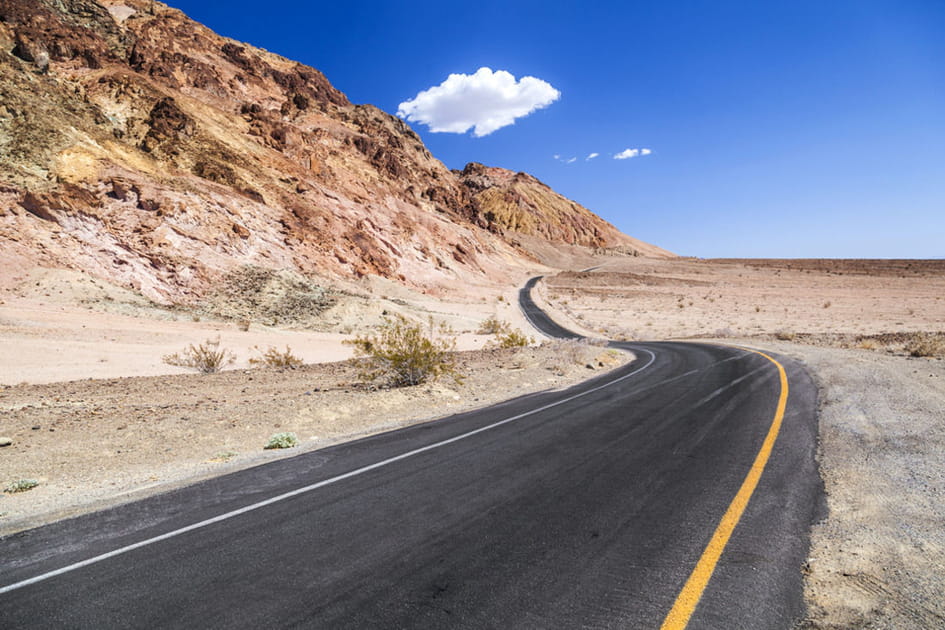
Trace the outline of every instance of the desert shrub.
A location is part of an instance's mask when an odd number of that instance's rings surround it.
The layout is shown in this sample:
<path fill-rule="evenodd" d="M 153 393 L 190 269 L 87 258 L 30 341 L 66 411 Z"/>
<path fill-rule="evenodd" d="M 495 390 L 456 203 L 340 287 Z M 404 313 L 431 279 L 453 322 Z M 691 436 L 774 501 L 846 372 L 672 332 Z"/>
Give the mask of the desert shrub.
<path fill-rule="evenodd" d="M 490 317 L 482 321 L 478 330 L 478 334 L 500 334 L 508 332 L 510 328 L 509 324 L 500 320 L 495 316 L 490 316 Z"/>
<path fill-rule="evenodd" d="M 928 357 L 945 356 L 945 336 L 934 335 L 927 333 L 915 333 L 905 346 L 905 350 L 913 357 Z"/>
<path fill-rule="evenodd" d="M 437 335 L 431 320 L 429 334 L 425 334 L 423 326 L 411 322 L 402 316 L 386 317 L 385 322 L 376 334 L 359 336 L 343 343 L 354 346 L 356 357 L 361 358 L 363 367 L 361 377 L 369 381 L 384 380 L 391 387 L 412 386 L 449 375 L 459 382 L 462 378 L 458 372 L 453 354 L 456 343 L 455 337 L 449 327 L 441 326 Z"/>
<path fill-rule="evenodd" d="M 790 331 L 784 330 L 780 330 L 775 332 L 775 338 L 779 340 L 788 341 L 793 341 L 797 335 L 795 333 Z"/>
<path fill-rule="evenodd" d="M 214 373 L 219 371 L 225 366 L 231 364 L 235 361 L 235 355 L 227 349 L 219 347 L 220 341 L 218 337 L 214 340 L 208 340 L 196 346 L 192 344 L 181 352 L 165 355 L 162 359 L 164 363 L 174 366 L 195 369 L 202 373 Z"/>
<path fill-rule="evenodd" d="M 28 491 L 38 486 L 39 482 L 33 479 L 19 479 L 8 485 L 3 491 L 7 493 L 16 493 Z"/>
<path fill-rule="evenodd" d="M 258 367 L 271 367 L 285 369 L 294 369 L 302 366 L 303 362 L 300 358 L 292 354 L 290 347 L 287 345 L 284 352 L 279 350 L 275 346 L 270 346 L 264 351 L 254 346 L 254 349 L 261 354 L 257 357 L 250 357 L 249 364 Z"/>
<path fill-rule="evenodd" d="M 533 343 L 533 339 L 515 330 L 507 330 L 497 335 L 495 340 L 488 345 L 489 347 L 504 348 L 515 348 L 526 347 Z"/>
<path fill-rule="evenodd" d="M 264 449 L 283 449 L 298 446 L 299 441 L 296 435 L 290 432 L 281 432 L 272 435 L 267 443 L 264 447 Z"/>

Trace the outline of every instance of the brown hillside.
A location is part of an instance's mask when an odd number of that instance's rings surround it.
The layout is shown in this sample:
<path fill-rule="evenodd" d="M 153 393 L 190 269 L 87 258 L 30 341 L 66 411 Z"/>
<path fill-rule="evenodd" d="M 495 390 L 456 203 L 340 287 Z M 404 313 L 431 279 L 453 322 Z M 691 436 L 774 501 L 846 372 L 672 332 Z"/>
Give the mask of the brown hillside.
<path fill-rule="evenodd" d="M 184 301 L 205 294 L 222 274 L 244 265 L 289 269 L 309 275 L 346 278 L 375 274 L 432 292 L 467 282 L 497 282 L 523 269 L 534 257 L 502 238 L 500 224 L 491 223 L 476 200 L 454 174 L 428 152 L 417 135 L 401 121 L 369 105 L 353 105 L 316 70 L 259 49 L 223 38 L 161 3 L 142 0 L 5 0 L 0 6 L 0 263 L 11 269 L 37 264 L 76 268 L 132 288 L 160 301 Z M 560 217 L 561 231 L 542 237 L 595 246 L 620 240 L 617 230 L 603 231 L 581 213 L 572 222 Z M 556 204 L 541 202 L 535 208 L 557 208 Z"/>
<path fill-rule="evenodd" d="M 530 174 L 470 163 L 461 171 L 454 171 L 469 192 L 481 216 L 487 221 L 509 231 L 531 236 L 536 236 L 551 242 L 617 251 L 625 254 L 663 257 L 672 255 L 666 251 L 623 234 L 615 227 L 579 204 L 562 196 Z"/>

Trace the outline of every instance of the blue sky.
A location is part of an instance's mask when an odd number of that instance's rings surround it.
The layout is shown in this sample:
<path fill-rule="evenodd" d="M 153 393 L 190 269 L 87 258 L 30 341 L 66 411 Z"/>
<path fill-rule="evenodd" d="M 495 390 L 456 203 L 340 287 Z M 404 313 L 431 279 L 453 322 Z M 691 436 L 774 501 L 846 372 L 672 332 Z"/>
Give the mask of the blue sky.
<path fill-rule="evenodd" d="M 435 156 L 454 169 L 474 161 L 533 174 L 559 192 L 590 208 L 626 233 L 684 255 L 714 257 L 945 257 L 945 1 L 697 2 L 490 2 L 330 3 L 272 0 L 267 2 L 172 0 L 171 4 L 216 31 L 316 67 L 354 102 L 373 104 L 390 113 L 454 73 L 472 75 L 483 67 L 540 79 L 560 94 L 555 101 L 479 138 L 473 133 L 434 133 L 422 123 L 411 123 Z M 652 153 L 618 161 L 612 156 L 626 149 L 649 149 Z"/>

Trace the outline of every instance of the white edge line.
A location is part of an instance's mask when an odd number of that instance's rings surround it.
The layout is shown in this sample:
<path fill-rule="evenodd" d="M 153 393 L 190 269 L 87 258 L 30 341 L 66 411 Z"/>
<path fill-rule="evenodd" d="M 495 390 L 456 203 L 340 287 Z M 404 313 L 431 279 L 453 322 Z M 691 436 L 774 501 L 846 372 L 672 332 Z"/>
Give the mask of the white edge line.
<path fill-rule="evenodd" d="M 633 376 L 650 367 L 656 358 L 653 352 L 640 348 L 652 358 L 644 365 L 623 376 L 583 392 L 523 413 L 496 422 L 433 444 L 428 445 L 376 463 L 306 486 L 261 501 L 130 545 L 30 578 L 0 588 L 0 595 L 79 569 L 146 546 L 244 514 L 281 501 L 388 465 L 495 428 L 508 423 L 563 404 L 603 389 Z"/>

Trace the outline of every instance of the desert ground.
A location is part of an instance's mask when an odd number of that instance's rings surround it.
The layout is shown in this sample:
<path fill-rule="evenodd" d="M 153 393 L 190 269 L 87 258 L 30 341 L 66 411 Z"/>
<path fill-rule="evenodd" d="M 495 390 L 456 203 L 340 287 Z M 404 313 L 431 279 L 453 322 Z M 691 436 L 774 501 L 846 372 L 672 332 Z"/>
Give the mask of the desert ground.
<path fill-rule="evenodd" d="M 605 262 L 592 272 L 570 272 L 547 277 L 537 291 L 560 323 L 593 336 L 635 339 L 696 339 L 753 346 L 803 360 L 818 383 L 820 399 L 820 439 L 818 457 L 829 513 L 812 531 L 810 558 L 805 568 L 808 617 L 801 627 L 824 629 L 855 628 L 945 628 L 945 467 L 942 463 L 945 450 L 945 261 L 654 260 L 624 259 Z"/>

